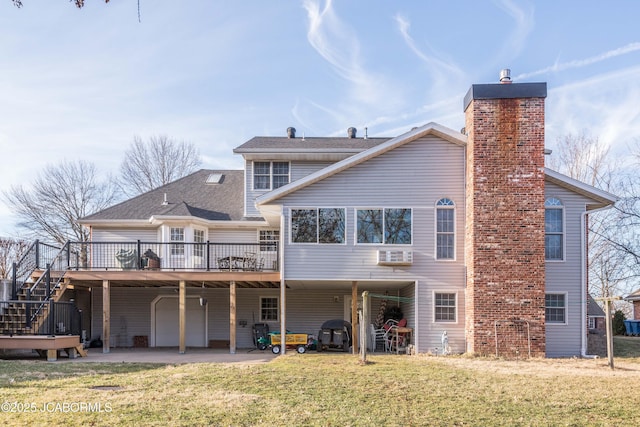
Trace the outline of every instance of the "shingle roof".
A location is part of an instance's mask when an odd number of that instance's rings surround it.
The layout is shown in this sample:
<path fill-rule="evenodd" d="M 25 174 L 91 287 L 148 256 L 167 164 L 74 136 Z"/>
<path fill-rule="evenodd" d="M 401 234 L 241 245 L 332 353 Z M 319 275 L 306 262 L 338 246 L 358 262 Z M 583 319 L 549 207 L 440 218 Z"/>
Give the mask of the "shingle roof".
<path fill-rule="evenodd" d="M 589 293 L 587 296 L 587 314 L 588 316 L 597 317 L 605 317 L 605 313 L 601 307 L 595 301 Z"/>
<path fill-rule="evenodd" d="M 292 138 L 284 137 L 268 137 L 260 136 L 251 139 L 233 150 L 235 153 L 262 152 L 266 152 L 274 150 L 279 151 L 285 150 L 292 151 L 302 150 L 306 152 L 315 150 L 322 151 L 360 151 L 369 149 L 382 143 L 392 138 L 365 138 L 331 137 Z"/>
<path fill-rule="evenodd" d="M 210 170 L 202 169 L 192 174 L 165 185 L 83 218 L 81 222 L 87 224 L 97 220 L 146 220 L 154 216 L 181 216 L 201 218 L 205 220 L 236 221 L 243 219 L 244 172 L 240 170 Z M 222 178 L 219 184 L 206 184 L 206 179 L 212 174 L 221 174 Z M 168 203 L 164 205 L 165 195 Z"/>

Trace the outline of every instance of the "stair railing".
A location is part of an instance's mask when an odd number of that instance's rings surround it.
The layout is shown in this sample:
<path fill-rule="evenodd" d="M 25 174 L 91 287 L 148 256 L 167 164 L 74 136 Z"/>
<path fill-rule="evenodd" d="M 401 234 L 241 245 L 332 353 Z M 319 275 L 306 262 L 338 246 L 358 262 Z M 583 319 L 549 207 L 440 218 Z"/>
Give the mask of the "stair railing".
<path fill-rule="evenodd" d="M 28 321 L 34 321 L 44 309 L 45 305 L 49 303 L 52 293 L 56 291 L 59 287 L 64 278 L 68 265 L 70 243 L 68 240 L 53 258 L 50 263 L 47 263 L 45 271 L 27 291 L 27 301 L 43 301 L 35 309 L 31 316 L 27 316 Z M 38 297 L 36 290 L 40 288 L 44 288 L 45 292 L 42 296 Z M 52 270 L 58 273 L 54 283 L 52 283 L 51 274 Z"/>

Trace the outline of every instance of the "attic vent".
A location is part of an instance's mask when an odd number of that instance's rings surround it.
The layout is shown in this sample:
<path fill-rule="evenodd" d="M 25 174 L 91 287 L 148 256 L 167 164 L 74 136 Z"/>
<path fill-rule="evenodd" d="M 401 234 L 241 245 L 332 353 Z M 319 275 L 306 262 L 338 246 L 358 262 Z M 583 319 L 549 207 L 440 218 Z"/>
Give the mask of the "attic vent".
<path fill-rule="evenodd" d="M 288 127 L 287 130 L 287 135 L 289 139 L 293 139 L 295 138 L 296 130 L 294 127 Z"/>
<path fill-rule="evenodd" d="M 218 184 L 220 183 L 223 176 L 222 174 L 216 173 L 215 174 L 211 174 L 207 177 L 206 182 L 206 184 Z"/>
<path fill-rule="evenodd" d="M 356 138 L 357 129 L 354 127 L 349 127 L 347 131 L 348 137 L 349 138 L 351 139 Z"/>

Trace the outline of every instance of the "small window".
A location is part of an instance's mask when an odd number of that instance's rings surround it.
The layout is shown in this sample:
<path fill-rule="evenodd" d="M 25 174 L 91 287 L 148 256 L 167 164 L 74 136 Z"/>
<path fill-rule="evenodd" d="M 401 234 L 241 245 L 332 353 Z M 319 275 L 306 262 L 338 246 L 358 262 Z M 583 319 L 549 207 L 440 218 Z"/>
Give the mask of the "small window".
<path fill-rule="evenodd" d="M 260 318 L 261 322 L 265 322 L 272 321 L 274 322 L 279 320 L 279 301 L 277 297 L 260 297 Z"/>
<path fill-rule="evenodd" d="M 588 317 L 588 329 L 595 329 L 596 327 L 596 319 L 593 317 Z"/>
<path fill-rule="evenodd" d="M 437 322 L 456 322 L 456 293 L 435 293 L 434 298 L 434 320 Z"/>
<path fill-rule="evenodd" d="M 545 202 L 545 259 L 553 261 L 562 261 L 564 258 L 564 230 L 563 223 L 564 211 L 562 203 L 558 198 L 548 198 Z"/>
<path fill-rule="evenodd" d="M 277 251 L 277 246 L 279 239 L 279 230 L 260 230 L 259 234 L 260 252 L 273 252 Z"/>
<path fill-rule="evenodd" d="M 254 162 L 253 166 L 254 190 L 269 190 L 278 188 L 289 183 L 290 179 L 288 162 Z"/>
<path fill-rule="evenodd" d="M 205 237 L 206 231 L 198 229 L 194 229 L 194 255 L 200 257 L 204 257 L 205 247 L 204 243 L 206 242 Z"/>
<path fill-rule="evenodd" d="M 170 252 L 172 256 L 184 256 L 184 244 L 173 244 L 173 242 L 184 242 L 184 228 L 180 227 L 170 227 L 170 240 L 172 243 L 170 246 Z"/>
<path fill-rule="evenodd" d="M 455 257 L 455 217 L 454 212 L 455 205 L 453 201 L 447 198 L 442 198 L 436 204 L 436 259 L 443 260 L 453 260 Z"/>
<path fill-rule="evenodd" d="M 550 293 L 545 295 L 545 322 L 547 323 L 566 324 L 566 294 L 554 294 Z"/>

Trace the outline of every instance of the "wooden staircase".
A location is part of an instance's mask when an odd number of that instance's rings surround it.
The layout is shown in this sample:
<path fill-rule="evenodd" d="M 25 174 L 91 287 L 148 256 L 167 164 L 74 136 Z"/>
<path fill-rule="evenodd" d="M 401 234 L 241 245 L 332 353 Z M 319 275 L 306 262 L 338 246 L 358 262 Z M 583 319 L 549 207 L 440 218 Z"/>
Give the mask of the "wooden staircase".
<path fill-rule="evenodd" d="M 24 303 L 9 302 L 0 312 L 0 335 L 27 335 L 38 334 L 44 323 L 48 320 L 49 310 L 49 305 L 46 299 L 46 284 L 39 285 L 31 294 L 31 300 L 28 299 L 28 291 L 30 287 L 30 283 L 25 283 L 19 290 L 17 294 L 17 301 L 24 301 Z M 55 288 L 51 292 L 51 299 L 55 302 L 59 301 L 64 293 L 68 285 L 68 281 L 64 280 Z M 31 319 L 31 325 L 27 327 L 27 305 L 30 309 Z M 63 334 L 64 331 L 57 331 Z"/>

